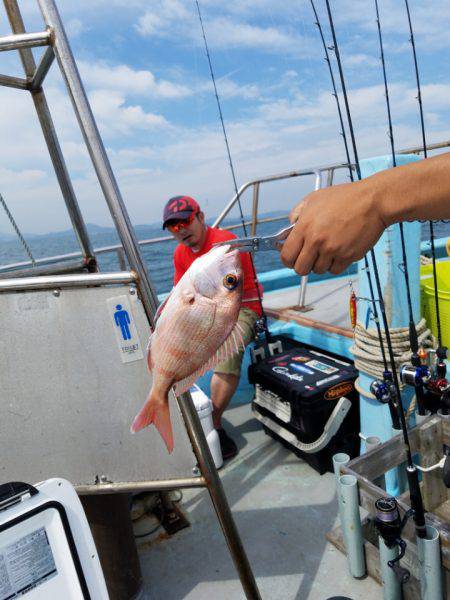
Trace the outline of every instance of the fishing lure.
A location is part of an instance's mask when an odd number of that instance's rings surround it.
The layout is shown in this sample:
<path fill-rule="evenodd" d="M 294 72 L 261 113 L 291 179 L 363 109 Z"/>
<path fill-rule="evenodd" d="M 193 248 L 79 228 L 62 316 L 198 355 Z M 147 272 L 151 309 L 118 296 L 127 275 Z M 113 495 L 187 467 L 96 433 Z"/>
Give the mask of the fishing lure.
<path fill-rule="evenodd" d="M 349 302 L 349 312 L 352 328 L 355 329 L 357 321 L 357 299 L 356 295 L 354 291 L 352 291 L 350 295 Z"/>

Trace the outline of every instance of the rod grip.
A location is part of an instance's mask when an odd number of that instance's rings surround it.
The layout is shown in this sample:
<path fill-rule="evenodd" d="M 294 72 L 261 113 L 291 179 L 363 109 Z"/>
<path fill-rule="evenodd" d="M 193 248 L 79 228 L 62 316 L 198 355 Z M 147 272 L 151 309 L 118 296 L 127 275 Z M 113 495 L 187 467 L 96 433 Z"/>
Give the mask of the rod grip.
<path fill-rule="evenodd" d="M 407 474 L 410 496 L 411 507 L 414 512 L 413 517 L 414 519 L 417 537 L 422 538 L 426 538 L 426 527 L 423 503 L 420 489 L 417 469 L 413 466 L 407 466 Z"/>

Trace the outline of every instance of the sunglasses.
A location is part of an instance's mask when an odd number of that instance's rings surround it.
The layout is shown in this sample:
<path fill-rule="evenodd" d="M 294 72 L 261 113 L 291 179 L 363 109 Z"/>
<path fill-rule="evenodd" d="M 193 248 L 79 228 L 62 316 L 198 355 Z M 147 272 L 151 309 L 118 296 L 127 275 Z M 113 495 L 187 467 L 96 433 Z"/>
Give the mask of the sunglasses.
<path fill-rule="evenodd" d="M 166 227 L 171 233 L 175 233 L 180 231 L 183 229 L 188 227 L 194 220 L 197 213 L 192 213 L 191 216 L 186 219 L 179 220 L 174 223 L 167 223 Z"/>

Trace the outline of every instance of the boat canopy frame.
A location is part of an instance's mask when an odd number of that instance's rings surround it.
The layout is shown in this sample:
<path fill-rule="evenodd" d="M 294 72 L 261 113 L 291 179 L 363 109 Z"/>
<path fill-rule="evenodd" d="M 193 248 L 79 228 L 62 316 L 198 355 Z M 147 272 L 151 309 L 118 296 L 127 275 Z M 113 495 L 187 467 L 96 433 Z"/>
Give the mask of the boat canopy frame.
<path fill-rule="evenodd" d="M 62 257 L 74 259 L 73 268 L 66 264 L 66 270 L 73 273 L 62 275 L 60 271 L 36 267 L 16 271 L 13 275 L 1 280 L 0 293 L 55 289 L 66 287 L 104 286 L 116 283 L 131 283 L 135 285 L 149 325 L 153 327 L 158 300 L 118 185 L 107 155 L 74 59 L 66 33 L 54 0 L 37 0 L 46 26 L 45 32 L 27 33 L 17 0 L 3 0 L 13 35 L 0 37 L 0 51 L 18 50 L 26 78 L 0 75 L 0 85 L 30 92 L 68 212 L 81 249 L 81 264 L 78 253 Z M 78 123 L 121 243 L 120 254 L 121 266 L 129 265 L 129 270 L 116 273 L 99 273 L 96 259 L 57 136 L 43 88 L 44 80 L 55 58 L 63 77 Z M 233 517 L 190 393 L 179 396 L 177 401 L 201 476 L 195 471 L 192 478 L 149 481 L 134 485 L 124 485 L 100 481 L 94 485 L 86 486 L 78 492 L 93 494 L 172 489 L 179 487 L 207 487 L 247 599 L 260 599 L 254 576 Z M 38 66 L 34 60 L 32 47 L 47 46 Z M 38 276 L 29 276 L 32 272 Z"/>

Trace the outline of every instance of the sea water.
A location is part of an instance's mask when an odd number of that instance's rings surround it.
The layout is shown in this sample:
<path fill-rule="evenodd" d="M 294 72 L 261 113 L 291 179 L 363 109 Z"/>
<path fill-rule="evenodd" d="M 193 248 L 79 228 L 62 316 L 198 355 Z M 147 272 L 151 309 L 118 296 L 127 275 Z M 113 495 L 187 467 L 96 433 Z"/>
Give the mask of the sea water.
<path fill-rule="evenodd" d="M 171 241 L 141 246 L 141 250 L 149 271 L 152 282 L 158 294 L 165 293 L 171 289 L 173 284 L 173 253 L 176 245 L 175 241 Z M 27 242 L 35 259 L 75 252 L 79 251 L 79 246 L 73 230 L 64 232 L 27 236 Z M 0 265 L 4 265 L 29 260 L 24 248 L 17 239 L 0 241 Z M 88 231 L 92 246 L 96 248 L 118 244 L 120 239 L 114 229 L 88 225 Z M 277 252 L 261 252 L 255 254 L 255 263 L 256 271 L 260 273 L 283 267 Z M 138 240 L 148 239 L 165 236 L 166 232 L 156 225 L 139 225 L 134 228 Z M 98 259 L 101 271 L 115 271 L 119 269 L 118 257 L 116 251 L 98 255 Z M 274 233 L 287 225 L 289 220 L 285 220 L 260 224 L 257 231 L 258 235 L 268 235 Z M 450 223 L 438 222 L 435 226 L 435 232 L 436 238 L 450 236 Z M 425 223 L 422 228 L 422 240 L 429 240 L 429 227 Z M 234 230 L 237 236 L 243 237 L 244 233 L 242 227 Z M 248 235 L 250 230 L 247 228 Z"/>

